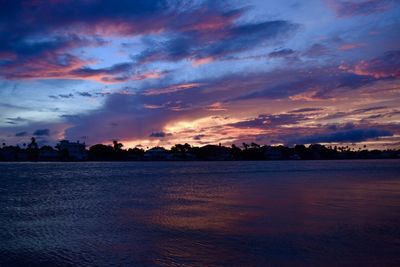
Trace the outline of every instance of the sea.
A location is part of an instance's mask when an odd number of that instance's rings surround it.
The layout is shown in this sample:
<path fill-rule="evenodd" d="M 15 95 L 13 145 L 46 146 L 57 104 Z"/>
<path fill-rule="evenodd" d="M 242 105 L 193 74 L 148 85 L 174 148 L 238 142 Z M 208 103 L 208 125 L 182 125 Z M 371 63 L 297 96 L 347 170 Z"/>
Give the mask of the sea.
<path fill-rule="evenodd" d="M 400 160 L 341 160 L 335 161 L 242 161 L 220 162 L 136 162 L 0 163 L 0 266 L 172 266 L 400 266 Z"/>

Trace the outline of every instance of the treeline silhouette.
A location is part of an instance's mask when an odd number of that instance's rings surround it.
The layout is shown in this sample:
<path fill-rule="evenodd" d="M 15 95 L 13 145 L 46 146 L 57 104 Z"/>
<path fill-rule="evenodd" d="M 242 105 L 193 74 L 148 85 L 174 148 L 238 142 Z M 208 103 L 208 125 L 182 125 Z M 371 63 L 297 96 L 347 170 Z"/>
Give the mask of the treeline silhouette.
<path fill-rule="evenodd" d="M 0 161 L 153 161 L 151 160 L 184 161 L 209 160 L 209 161 L 246 160 L 321 160 L 344 159 L 377 159 L 400 158 L 400 150 L 369 150 L 365 147 L 356 149 L 348 146 L 326 146 L 318 144 L 313 144 L 308 146 L 302 145 L 296 145 L 292 147 L 261 145 L 254 143 L 243 143 L 241 146 L 233 145 L 229 147 L 220 145 L 207 145 L 200 147 L 192 146 L 188 144 L 177 144 L 169 149 L 161 147 L 156 147 L 145 150 L 140 147 L 124 149 L 122 144 L 115 140 L 112 145 L 96 144 L 87 149 L 84 143 L 72 143 L 65 140 L 56 145 L 55 148 L 45 145 L 40 148 L 36 141 L 32 136 L 30 144 L 19 146 L 7 146 L 4 142 L 0 150 Z"/>

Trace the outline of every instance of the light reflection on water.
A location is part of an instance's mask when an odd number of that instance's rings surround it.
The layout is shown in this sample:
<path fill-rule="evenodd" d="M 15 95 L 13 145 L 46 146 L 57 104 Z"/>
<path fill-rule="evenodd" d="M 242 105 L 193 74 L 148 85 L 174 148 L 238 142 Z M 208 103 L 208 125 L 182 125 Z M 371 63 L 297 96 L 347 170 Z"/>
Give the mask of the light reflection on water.
<path fill-rule="evenodd" d="M 158 162 L 108 163 L 0 163 L 0 266 L 400 266 L 400 162 L 393 160 L 377 161 L 313 161 L 269 162 Z"/>

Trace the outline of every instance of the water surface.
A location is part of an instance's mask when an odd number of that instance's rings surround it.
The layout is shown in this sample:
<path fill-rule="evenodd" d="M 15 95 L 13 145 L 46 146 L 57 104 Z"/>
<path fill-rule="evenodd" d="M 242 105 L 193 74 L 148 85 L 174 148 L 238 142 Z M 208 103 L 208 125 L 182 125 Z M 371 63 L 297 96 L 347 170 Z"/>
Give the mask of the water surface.
<path fill-rule="evenodd" d="M 400 161 L 395 160 L 349 161 L 204 162 L 52 163 L 0 163 L 0 266 L 400 266 Z"/>

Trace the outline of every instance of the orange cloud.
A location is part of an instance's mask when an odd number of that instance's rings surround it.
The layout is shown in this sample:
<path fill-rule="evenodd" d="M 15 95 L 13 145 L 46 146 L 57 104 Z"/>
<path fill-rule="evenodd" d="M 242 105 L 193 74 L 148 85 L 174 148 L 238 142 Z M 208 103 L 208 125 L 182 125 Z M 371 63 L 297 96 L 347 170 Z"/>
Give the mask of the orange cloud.
<path fill-rule="evenodd" d="M 139 80 L 152 79 L 156 79 L 160 78 L 164 76 L 166 72 L 156 71 L 150 71 L 152 72 L 148 72 L 137 74 L 131 79 L 134 80 Z"/>
<path fill-rule="evenodd" d="M 207 64 L 215 60 L 214 59 L 214 58 L 210 56 L 210 57 L 201 58 L 193 60 L 192 65 L 194 67 L 201 66 L 199 65 Z"/>
<path fill-rule="evenodd" d="M 155 89 L 149 89 L 147 90 L 142 94 L 147 95 L 155 95 L 171 93 L 189 89 L 193 88 L 198 87 L 202 84 L 200 83 L 188 83 L 186 84 L 179 84 L 163 88 Z"/>
<path fill-rule="evenodd" d="M 400 77 L 400 66 L 399 62 L 400 56 L 400 52 L 396 51 L 390 51 L 392 52 L 387 52 L 381 56 L 368 60 L 363 60 L 359 62 L 353 66 L 351 66 L 344 64 L 340 65 L 339 69 L 347 71 L 358 75 L 367 76 L 371 76 L 377 79 L 381 78 L 396 77 Z"/>
<path fill-rule="evenodd" d="M 225 111 L 228 109 L 224 107 L 223 106 L 221 102 L 216 102 L 212 104 L 205 108 L 208 110 L 211 111 Z"/>
<path fill-rule="evenodd" d="M 365 46 L 364 45 L 356 43 L 346 43 L 348 44 L 344 44 L 339 47 L 339 50 L 344 51 L 350 50 L 358 48 Z"/>

